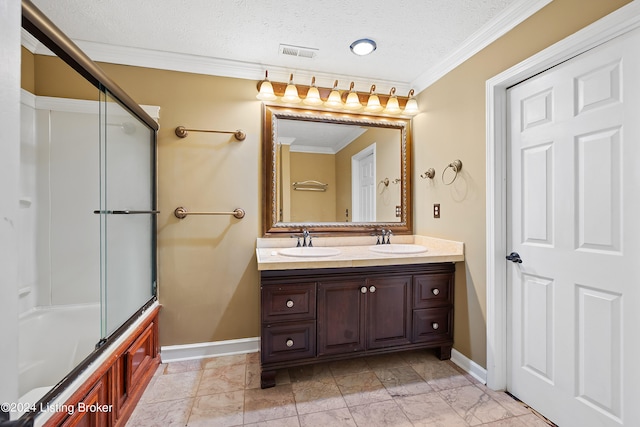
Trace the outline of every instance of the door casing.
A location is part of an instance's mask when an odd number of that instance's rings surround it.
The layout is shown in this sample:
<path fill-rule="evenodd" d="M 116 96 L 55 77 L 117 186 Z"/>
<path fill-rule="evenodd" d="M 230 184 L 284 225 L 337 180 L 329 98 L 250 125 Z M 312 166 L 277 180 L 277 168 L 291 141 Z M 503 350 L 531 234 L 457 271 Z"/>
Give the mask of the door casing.
<path fill-rule="evenodd" d="M 486 82 L 486 193 L 486 217 L 487 307 L 487 386 L 494 390 L 505 390 L 507 383 L 507 282 L 505 256 L 508 252 L 507 243 L 506 215 L 507 201 L 506 179 L 507 175 L 507 88 L 627 32 L 640 27 L 640 2 L 635 1 L 626 5 L 570 36 L 492 78 Z"/>

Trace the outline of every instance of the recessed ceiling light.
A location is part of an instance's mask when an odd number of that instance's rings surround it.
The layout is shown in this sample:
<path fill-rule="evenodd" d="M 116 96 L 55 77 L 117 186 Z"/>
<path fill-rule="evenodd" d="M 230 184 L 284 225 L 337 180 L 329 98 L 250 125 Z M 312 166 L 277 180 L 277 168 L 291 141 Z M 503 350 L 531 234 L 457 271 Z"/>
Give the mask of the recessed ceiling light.
<path fill-rule="evenodd" d="M 364 39 L 360 39 L 353 42 L 350 46 L 351 51 L 355 54 L 361 56 L 367 55 L 371 53 L 376 50 L 377 45 L 376 45 L 375 41 L 365 38 Z"/>

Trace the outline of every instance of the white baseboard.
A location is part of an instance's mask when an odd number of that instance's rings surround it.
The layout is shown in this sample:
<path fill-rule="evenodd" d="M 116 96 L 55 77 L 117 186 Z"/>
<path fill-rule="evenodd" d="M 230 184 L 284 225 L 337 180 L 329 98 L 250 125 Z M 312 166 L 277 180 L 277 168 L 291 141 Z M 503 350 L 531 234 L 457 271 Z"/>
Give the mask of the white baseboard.
<path fill-rule="evenodd" d="M 487 384 L 487 373 L 486 369 L 482 367 L 456 350 L 452 349 L 451 357 L 451 361 L 483 384 Z"/>
<path fill-rule="evenodd" d="M 260 337 L 249 338 L 221 341 L 182 345 L 166 346 L 161 347 L 161 361 L 165 363 L 206 358 L 213 357 L 258 352 L 260 348 Z"/>

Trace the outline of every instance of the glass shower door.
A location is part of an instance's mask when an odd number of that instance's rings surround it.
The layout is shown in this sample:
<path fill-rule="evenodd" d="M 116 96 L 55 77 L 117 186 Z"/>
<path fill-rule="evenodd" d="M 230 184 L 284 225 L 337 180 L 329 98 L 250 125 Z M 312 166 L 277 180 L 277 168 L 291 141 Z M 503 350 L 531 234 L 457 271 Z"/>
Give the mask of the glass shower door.
<path fill-rule="evenodd" d="M 155 132 L 121 106 L 116 100 L 106 93 L 102 102 L 101 151 L 101 264 L 102 333 L 105 338 L 112 334 L 155 295 L 156 279 L 155 264 L 155 231 L 156 209 L 154 172 L 155 164 Z"/>

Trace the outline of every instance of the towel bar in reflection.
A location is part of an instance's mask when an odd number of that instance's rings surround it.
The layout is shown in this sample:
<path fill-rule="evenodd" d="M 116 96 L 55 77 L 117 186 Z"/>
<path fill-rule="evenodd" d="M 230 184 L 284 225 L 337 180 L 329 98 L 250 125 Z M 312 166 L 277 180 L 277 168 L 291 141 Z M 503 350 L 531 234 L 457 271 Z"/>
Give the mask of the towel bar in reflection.
<path fill-rule="evenodd" d="M 239 219 L 243 218 L 245 216 L 245 212 L 242 208 L 238 208 L 231 212 L 191 212 L 187 211 L 185 207 L 178 207 L 174 210 L 174 214 L 177 218 L 182 219 L 186 218 L 189 215 L 231 215 Z"/>
<path fill-rule="evenodd" d="M 327 190 L 328 184 L 313 180 L 306 180 L 308 181 L 294 182 L 292 185 L 294 190 L 299 191 L 319 191 L 323 192 Z"/>

